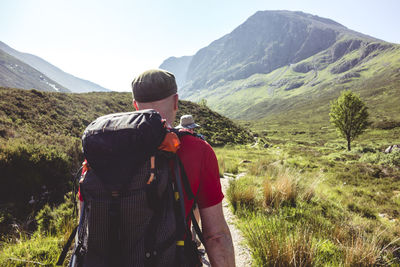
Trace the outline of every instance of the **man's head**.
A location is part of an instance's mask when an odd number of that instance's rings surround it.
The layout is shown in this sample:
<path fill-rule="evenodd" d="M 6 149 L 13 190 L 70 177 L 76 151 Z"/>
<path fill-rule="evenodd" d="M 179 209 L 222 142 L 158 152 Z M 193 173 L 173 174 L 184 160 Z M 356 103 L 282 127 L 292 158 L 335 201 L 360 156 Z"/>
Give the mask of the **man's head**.
<path fill-rule="evenodd" d="M 155 69 L 153 70 L 149 70 L 144 72 L 138 76 L 132 81 L 133 103 L 134 106 L 137 110 L 142 109 L 154 109 L 158 111 L 171 125 L 175 119 L 178 108 L 178 102 L 177 87 L 174 75 L 167 71 L 159 69 Z"/>

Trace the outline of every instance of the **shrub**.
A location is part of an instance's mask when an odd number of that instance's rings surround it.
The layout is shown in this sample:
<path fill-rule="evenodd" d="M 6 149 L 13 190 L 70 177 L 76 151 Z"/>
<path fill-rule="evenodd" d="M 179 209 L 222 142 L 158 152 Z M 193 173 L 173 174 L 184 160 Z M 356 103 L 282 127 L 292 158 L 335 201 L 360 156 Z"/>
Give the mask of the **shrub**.
<path fill-rule="evenodd" d="M 41 234 L 63 234 L 70 231 L 74 226 L 76 224 L 77 216 L 74 212 L 74 205 L 71 199 L 72 191 L 64 197 L 64 202 L 55 208 L 52 208 L 47 204 L 40 210 L 35 218 L 38 226 L 37 232 Z"/>
<path fill-rule="evenodd" d="M 49 205 L 46 204 L 38 213 L 36 217 L 35 218 L 37 222 L 38 227 L 38 231 L 44 233 L 54 234 L 56 229 L 55 230 L 54 223 L 55 219 L 51 209 Z"/>
<path fill-rule="evenodd" d="M 327 264 L 330 266 L 338 266 L 341 261 L 342 255 L 341 249 L 330 240 L 329 239 L 325 239 L 320 241 L 316 244 L 317 250 L 315 262 L 316 267 L 317 266 Z"/>
<path fill-rule="evenodd" d="M 17 217 L 22 218 L 29 212 L 31 212 L 33 207 L 40 208 L 47 202 L 56 203 L 60 203 L 63 199 L 63 195 L 67 192 L 70 187 L 71 173 L 76 163 L 72 158 L 78 156 L 74 154 L 75 149 L 67 147 L 62 148 L 68 151 L 63 151 L 56 146 L 32 143 L 22 140 L 12 140 L 0 146 L 0 181 L 2 185 L 0 192 L 3 201 L 14 203 Z M 32 197 L 35 201 L 35 205 L 27 205 Z"/>
<path fill-rule="evenodd" d="M 400 167 L 400 151 L 396 151 L 391 153 L 381 155 L 379 163 L 383 165 L 387 165 L 391 166 Z"/>

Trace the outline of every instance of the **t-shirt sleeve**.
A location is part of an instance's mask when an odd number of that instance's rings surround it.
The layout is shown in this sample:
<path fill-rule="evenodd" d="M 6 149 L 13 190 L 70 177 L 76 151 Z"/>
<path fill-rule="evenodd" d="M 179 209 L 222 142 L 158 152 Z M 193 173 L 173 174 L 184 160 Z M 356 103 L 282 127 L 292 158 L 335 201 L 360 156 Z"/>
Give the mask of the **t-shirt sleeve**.
<path fill-rule="evenodd" d="M 203 154 L 201 170 L 200 175 L 200 182 L 198 195 L 198 205 L 200 209 L 210 207 L 215 205 L 221 202 L 224 197 L 222 192 L 219 174 L 219 170 L 218 163 L 216 156 L 213 150 L 210 145 L 206 144 L 204 147 Z"/>

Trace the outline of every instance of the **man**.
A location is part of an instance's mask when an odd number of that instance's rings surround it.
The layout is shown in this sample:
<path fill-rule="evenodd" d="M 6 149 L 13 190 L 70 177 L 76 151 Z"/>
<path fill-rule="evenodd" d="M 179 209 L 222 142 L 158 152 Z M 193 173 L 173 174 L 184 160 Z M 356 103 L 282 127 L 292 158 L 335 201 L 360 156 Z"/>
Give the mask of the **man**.
<path fill-rule="evenodd" d="M 192 115 L 188 114 L 186 115 L 181 116 L 180 120 L 180 124 L 176 127 L 174 128 L 179 129 L 187 129 L 193 131 L 195 130 L 193 129 L 201 126 L 197 124 L 196 124 Z"/>
<path fill-rule="evenodd" d="M 214 152 L 209 144 L 201 139 L 190 135 L 186 135 L 181 138 L 181 146 L 177 153 L 183 164 L 189 180 L 192 190 L 195 194 L 197 199 L 202 223 L 202 229 L 205 241 L 205 247 L 212 266 L 235 266 L 234 257 L 234 252 L 231 235 L 223 214 L 222 207 L 222 202 L 223 196 L 220 183 L 217 159 Z M 159 112 L 166 121 L 170 128 L 175 120 L 178 109 L 178 98 L 176 81 L 173 74 L 163 70 L 150 70 L 141 74 L 133 80 L 132 84 L 133 98 L 133 104 L 136 110 L 147 109 L 153 109 Z M 193 202 L 188 200 L 185 194 L 185 200 L 186 216 L 189 212 L 189 208 Z"/>
<path fill-rule="evenodd" d="M 194 122 L 194 119 L 192 115 L 188 114 L 181 116 L 179 125 L 175 127 L 175 129 L 179 129 L 179 131 L 185 131 L 190 133 L 191 134 L 195 134 L 194 130 L 194 129 L 199 127 L 201 126 Z M 200 216 L 199 211 L 197 206 L 195 206 L 193 211 L 196 221 L 199 222 L 200 220 Z M 192 227 L 192 236 L 198 246 L 200 246 L 200 242 L 196 238 L 196 232 L 194 227 Z M 196 134 L 197 136 L 198 137 L 203 139 L 204 140 L 203 136 L 199 134 Z"/>

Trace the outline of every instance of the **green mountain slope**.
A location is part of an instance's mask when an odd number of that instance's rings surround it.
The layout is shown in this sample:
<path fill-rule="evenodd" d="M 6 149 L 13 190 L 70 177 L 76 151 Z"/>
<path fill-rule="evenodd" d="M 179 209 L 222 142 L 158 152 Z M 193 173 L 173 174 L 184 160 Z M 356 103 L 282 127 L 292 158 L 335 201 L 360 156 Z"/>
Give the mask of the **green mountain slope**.
<path fill-rule="evenodd" d="M 342 89 L 351 89 L 361 94 L 371 108 L 377 107 L 376 118 L 397 119 L 399 113 L 394 104 L 399 98 L 400 46 L 382 41 L 351 30 L 331 20 L 300 12 L 280 11 L 263 11 L 255 14 L 233 31 L 200 50 L 193 56 L 186 72 L 185 83 L 180 89 L 180 93 L 184 98 L 194 101 L 206 99 L 209 106 L 219 112 L 232 118 L 245 120 L 264 119 L 271 123 L 276 118 L 286 121 L 322 122 L 328 118 L 329 101 L 337 97 Z M 173 62 L 170 58 L 166 66 L 174 67 Z M 178 57 L 175 65 L 182 65 Z"/>
<path fill-rule="evenodd" d="M 12 56 L 0 49 L 0 86 L 9 87 L 14 87 L 26 89 L 30 89 L 34 88 L 39 89 L 45 91 L 50 91 L 69 92 L 69 90 L 51 79 L 44 74 L 35 69 L 29 65 L 23 62 Z"/>
<path fill-rule="evenodd" d="M 196 95 L 198 99 L 206 98 L 210 106 L 222 114 L 229 114 L 232 118 L 247 119 L 257 119 L 268 118 L 272 120 L 278 116 L 295 121 L 301 120 L 305 123 L 316 121 L 328 121 L 329 102 L 338 96 L 341 90 L 350 89 L 360 94 L 370 108 L 374 110 L 371 118 L 379 120 L 400 120 L 400 114 L 397 104 L 400 99 L 400 46 L 380 43 L 361 43 L 363 47 L 345 55 L 335 62 L 325 65 L 314 62 L 320 62 L 335 49 L 322 52 L 313 57 L 292 65 L 280 68 L 269 74 L 256 74 L 246 79 L 228 82 L 221 86 L 209 91 L 204 91 Z"/>
<path fill-rule="evenodd" d="M 17 135 L 26 138 L 30 131 L 47 135 L 56 134 L 75 137 L 80 137 L 87 125 L 96 118 L 109 113 L 133 111 L 131 93 L 116 93 L 118 92 L 75 94 L 59 94 L 40 92 L 36 90 L 25 91 L 17 89 L 0 88 L 0 132 L 7 133 L 4 137 Z M 208 108 L 188 101 L 180 101 L 176 124 L 179 124 L 179 117 L 184 114 L 192 114 L 198 124 L 202 126 L 197 132 L 204 134 L 210 144 L 216 145 L 230 143 L 245 143 L 253 140 L 248 131 L 238 126 L 233 122 Z"/>

